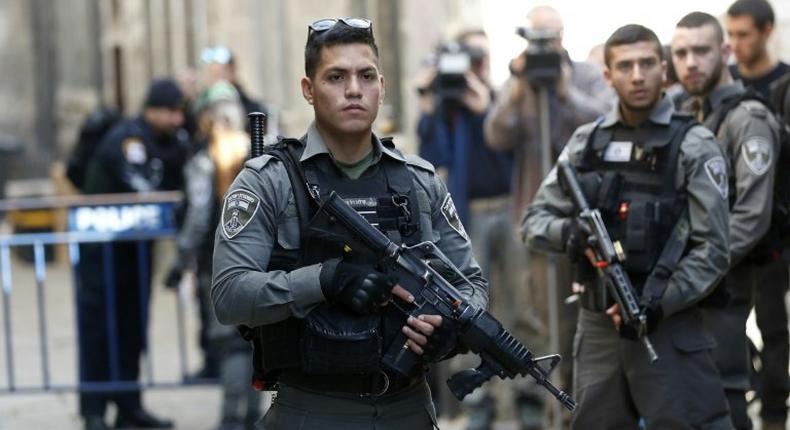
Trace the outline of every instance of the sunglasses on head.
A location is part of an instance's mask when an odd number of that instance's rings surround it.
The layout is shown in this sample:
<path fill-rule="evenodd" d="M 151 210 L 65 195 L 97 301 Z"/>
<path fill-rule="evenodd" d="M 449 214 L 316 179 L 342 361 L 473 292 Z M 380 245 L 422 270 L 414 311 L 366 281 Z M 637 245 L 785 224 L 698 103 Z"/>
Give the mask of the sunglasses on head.
<path fill-rule="evenodd" d="M 345 18 L 330 18 L 317 20 L 308 26 L 308 37 L 315 33 L 321 33 L 329 30 L 335 26 L 339 21 L 350 27 L 361 29 L 368 29 L 372 34 L 372 23 L 370 20 L 363 18 L 353 18 L 347 17 Z"/>

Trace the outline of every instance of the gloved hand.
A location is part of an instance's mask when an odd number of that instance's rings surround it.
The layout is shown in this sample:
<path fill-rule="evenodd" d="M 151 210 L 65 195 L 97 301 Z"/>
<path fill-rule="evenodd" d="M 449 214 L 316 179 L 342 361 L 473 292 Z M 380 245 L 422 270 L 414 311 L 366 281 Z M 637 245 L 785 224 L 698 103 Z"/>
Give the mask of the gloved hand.
<path fill-rule="evenodd" d="M 323 263 L 319 277 L 322 291 L 328 302 L 337 302 L 356 314 L 363 315 L 369 315 L 378 311 L 380 307 L 386 304 L 391 297 L 391 290 L 397 284 L 395 279 L 378 271 L 372 265 L 349 263 L 336 258 Z"/>
<path fill-rule="evenodd" d="M 181 281 L 184 270 L 185 270 L 179 259 L 176 259 L 171 266 L 168 271 L 164 281 L 164 285 L 169 289 L 176 289 Z"/>
<path fill-rule="evenodd" d="M 438 362 L 445 359 L 450 358 L 450 356 L 461 352 L 457 345 L 458 341 L 457 326 L 453 321 L 447 318 L 442 318 L 442 324 L 434 329 L 434 333 L 427 337 L 427 343 L 422 347 L 424 351 L 423 356 L 423 360 L 428 363 Z"/>
<path fill-rule="evenodd" d="M 651 334 L 657 327 L 663 316 L 663 311 L 660 304 L 650 305 L 652 306 L 642 305 L 640 307 L 642 311 L 646 316 L 647 321 L 645 334 Z M 632 340 L 638 340 L 638 327 L 632 326 L 622 325 L 619 330 L 621 337 Z"/>
<path fill-rule="evenodd" d="M 570 222 L 566 223 L 563 229 L 563 237 L 566 252 L 574 262 L 580 259 L 585 258 L 584 250 L 590 247 L 590 237 L 592 233 L 589 228 L 586 222 L 581 221 L 577 218 L 572 218 Z"/>

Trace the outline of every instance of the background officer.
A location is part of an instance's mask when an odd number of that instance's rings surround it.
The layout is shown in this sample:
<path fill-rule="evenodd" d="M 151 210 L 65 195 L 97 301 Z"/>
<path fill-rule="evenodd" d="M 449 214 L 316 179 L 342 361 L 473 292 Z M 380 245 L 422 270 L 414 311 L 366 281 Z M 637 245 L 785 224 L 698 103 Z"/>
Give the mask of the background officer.
<path fill-rule="evenodd" d="M 755 317 L 764 344 L 759 358 L 761 364 L 759 373 L 761 405 L 760 416 L 765 424 L 783 428 L 787 419 L 787 401 L 790 394 L 790 378 L 787 373 L 790 360 L 790 333 L 788 329 L 788 315 L 785 299 L 790 283 L 787 263 L 777 261 L 762 268 L 761 278 L 757 283 L 761 286 L 755 293 Z M 768 100 L 771 95 L 770 86 L 784 75 L 790 72 L 790 66 L 771 56 L 768 49 L 768 43 L 774 29 L 775 16 L 771 5 L 765 0 L 738 0 L 728 7 L 725 26 L 736 63 L 729 66 L 733 78 L 741 80 L 746 89 L 752 89 Z"/>
<path fill-rule="evenodd" d="M 177 84 L 171 78 L 152 82 L 147 94 L 143 111 L 138 117 L 123 121 L 110 131 L 99 144 L 98 150 L 89 163 L 84 190 L 88 194 L 144 192 L 181 189 L 182 183 L 182 169 L 189 152 L 188 143 L 180 128 L 183 122 L 183 96 Z M 142 303 L 141 297 L 150 297 L 151 242 L 144 242 L 145 257 L 139 258 L 138 242 L 117 242 L 112 245 L 113 288 L 115 293 L 120 379 L 125 382 L 138 380 L 140 355 L 146 344 L 147 315 L 148 301 Z M 85 382 L 110 380 L 110 365 L 108 357 L 105 294 L 104 271 L 96 270 L 95 262 L 104 262 L 102 245 L 82 245 L 80 251 L 80 284 L 79 289 L 81 380 Z M 116 428 L 172 428 L 172 422 L 154 417 L 143 410 L 140 390 L 120 392 L 112 395 L 105 393 L 81 393 L 80 406 L 87 428 L 96 429 L 106 428 L 103 419 L 107 401 L 112 399 L 118 407 Z M 149 268 L 147 277 L 142 279 L 141 266 Z"/>
<path fill-rule="evenodd" d="M 177 285 L 183 272 L 189 271 L 196 274 L 197 292 L 201 317 L 200 341 L 205 345 L 205 369 L 215 368 L 223 390 L 222 412 L 220 430 L 252 429 L 260 416 L 260 394 L 251 387 L 251 348 L 235 328 L 221 324 L 217 321 L 210 298 L 215 226 L 219 223 L 224 195 L 248 157 L 250 148 L 249 137 L 244 131 L 247 120 L 239 94 L 228 81 L 218 81 L 203 91 L 195 101 L 198 129 L 202 148 L 189 160 L 184 169 L 186 200 L 187 204 L 183 223 L 176 240 L 178 255 L 168 280 L 171 285 Z"/>
<path fill-rule="evenodd" d="M 426 361 L 437 361 L 455 347 L 454 330 L 436 314 L 407 319 L 406 325 L 394 306 L 384 306 L 393 293 L 407 301 L 409 294 L 375 267 L 376 256 L 354 242 L 348 233 L 318 210 L 312 218 L 299 213 L 311 201 L 303 182 L 291 183 L 285 164 L 268 154 L 249 161 L 228 191 L 216 237 L 212 296 L 219 322 L 254 327 L 252 336 L 263 344 L 262 359 L 254 364 L 266 372 L 278 371 L 279 393 L 262 422 L 267 429 L 404 429 L 428 429 L 435 425 L 434 410 L 421 366 L 416 366 L 411 376 L 397 376 L 380 368 L 381 350 L 401 331 L 409 338 L 408 347 Z M 432 165 L 417 157 L 401 155 L 388 140 L 382 141 L 371 130 L 384 96 L 384 78 L 379 72 L 379 58 L 370 21 L 360 18 L 323 19 L 310 24 L 305 52 L 305 76 L 301 81 L 303 97 L 313 106 L 316 118 L 300 141 L 286 140 L 281 151 L 294 151 L 294 168 L 304 174 L 312 195 L 328 196 L 333 190 L 393 240 L 408 244 L 429 240 L 434 242 L 472 283 L 458 286 L 474 306 L 487 306 L 487 286 L 473 257 L 469 240 L 444 184 L 435 175 Z"/>
<path fill-rule="evenodd" d="M 574 350 L 574 396 L 580 401 L 572 419 L 573 429 L 612 428 L 637 428 L 641 417 L 647 429 L 730 429 L 731 425 L 724 394 L 710 351 L 713 344 L 705 332 L 697 302 L 707 295 L 726 271 L 728 260 L 726 181 L 725 160 L 711 133 L 702 127 L 690 126 L 689 118 L 676 117 L 672 103 L 661 91 L 665 69 L 660 42 L 652 31 L 640 25 L 627 25 L 616 30 L 605 43 L 605 77 L 620 97 L 619 105 L 599 121 L 578 128 L 559 158 L 575 165 L 590 206 L 600 209 L 610 235 L 625 246 L 625 267 L 636 289 L 640 291 L 677 221 L 688 215 L 688 251 L 679 261 L 666 283 L 661 300 L 643 308 L 649 319 L 649 337 L 661 359 L 651 364 L 643 344 L 624 337 L 618 308 L 606 294 L 605 285 L 584 256 L 573 258 L 577 265 L 577 280 L 584 285 Z M 556 168 L 545 179 L 526 214 L 524 226 L 529 246 L 548 251 L 566 251 L 578 256 L 587 246 L 587 236 L 580 227 L 572 201 L 559 183 Z"/>
<path fill-rule="evenodd" d="M 771 261 L 761 257 L 772 253 L 759 243 L 770 227 L 775 170 L 778 151 L 778 123 L 765 105 L 759 101 L 743 99 L 745 91 L 740 83 L 734 83 L 726 66 L 731 49 L 724 41 L 723 30 L 717 19 L 706 13 L 694 12 L 687 15 L 678 22 L 672 41 L 672 57 L 680 82 L 692 98 L 684 104 L 684 108 L 691 111 L 715 134 L 728 159 L 730 216 L 729 220 L 730 242 L 730 269 L 721 286 L 729 293 L 729 300 L 722 307 L 704 307 L 703 312 L 706 324 L 716 339 L 717 346 L 714 350 L 714 356 L 727 396 L 734 425 L 738 429 L 752 429 L 747 412 L 745 393 L 751 388 L 750 379 L 751 365 L 748 340 L 746 336 L 746 321 L 753 305 L 753 296 L 764 263 Z"/>

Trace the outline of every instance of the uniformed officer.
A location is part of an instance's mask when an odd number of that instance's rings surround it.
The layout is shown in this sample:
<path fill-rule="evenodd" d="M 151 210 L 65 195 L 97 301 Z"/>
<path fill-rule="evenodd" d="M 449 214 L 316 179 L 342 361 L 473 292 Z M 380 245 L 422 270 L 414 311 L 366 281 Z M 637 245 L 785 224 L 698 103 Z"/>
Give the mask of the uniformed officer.
<path fill-rule="evenodd" d="M 305 55 L 305 76 L 301 81 L 303 96 L 314 108 L 315 120 L 300 140 L 283 140 L 276 156 L 266 155 L 250 160 L 227 192 L 216 237 L 212 297 L 218 319 L 225 324 L 241 324 L 254 327 L 252 337 L 263 345 L 255 364 L 266 375 L 276 374 L 280 392 L 262 422 L 265 429 L 429 429 L 435 425 L 435 414 L 421 365 L 406 378 L 381 369 L 381 352 L 400 331 L 409 337 L 408 347 L 427 361 L 440 360 L 455 344 L 450 325 L 435 314 L 404 320 L 394 307 L 385 305 L 392 294 L 409 301 L 408 293 L 375 268 L 376 257 L 360 246 L 343 247 L 354 239 L 316 207 L 312 196 L 327 197 L 333 190 L 394 241 L 409 244 L 432 240 L 473 284 L 461 290 L 476 307 L 487 305 L 487 285 L 473 256 L 469 240 L 444 184 L 435 175 L 432 165 L 417 157 L 401 155 L 388 140 L 380 139 L 371 131 L 385 92 L 371 22 L 362 18 L 320 19 L 309 26 Z M 282 157 L 289 150 L 295 161 L 289 171 Z M 301 213 L 309 202 L 310 217 Z M 289 176 L 305 179 L 291 182 Z"/>
<path fill-rule="evenodd" d="M 138 242 L 117 242 L 112 245 L 112 264 L 106 264 L 101 245 L 81 245 L 80 250 L 80 268 L 79 302 L 81 382 L 107 381 L 111 379 L 111 369 L 117 365 L 121 382 L 136 382 L 139 375 L 140 354 L 146 345 L 147 310 L 148 302 L 140 299 L 150 297 L 151 249 L 149 242 L 142 243 L 147 257 L 139 258 Z M 143 112 L 138 117 L 121 122 L 103 139 L 89 164 L 84 191 L 89 194 L 142 192 L 162 190 L 179 190 L 182 183 L 182 171 L 188 152 L 188 144 L 180 129 L 183 122 L 183 94 L 171 78 L 153 81 L 148 91 Z M 80 402 L 86 428 L 95 429 L 107 428 L 103 420 L 107 402 L 112 399 L 118 407 L 116 428 L 172 428 L 172 421 L 158 419 L 143 410 L 140 390 L 116 392 L 115 394 L 82 392 Z M 116 320 L 118 347 L 118 363 L 111 364 L 108 354 L 108 337 L 105 294 L 105 275 L 103 270 L 96 270 L 96 263 L 107 265 L 104 269 L 112 271 L 112 287 L 116 300 Z M 147 267 L 148 277 L 142 278 L 141 267 Z"/>
<path fill-rule="evenodd" d="M 711 132 L 693 124 L 688 116 L 675 115 L 671 100 L 661 94 L 664 65 L 660 42 L 652 31 L 640 25 L 627 25 L 616 30 L 605 43 L 605 77 L 619 95 L 619 105 L 599 121 L 578 128 L 559 157 L 575 165 L 590 205 L 599 209 L 612 238 L 624 245 L 626 258 L 624 266 L 636 290 L 641 290 L 669 239 L 674 226 L 683 221 L 689 239 L 681 244 L 674 269 L 658 277 L 663 295 L 642 309 L 648 314 L 649 336 L 660 359 L 652 364 L 643 344 L 628 338 L 627 330 L 619 330 L 622 320 L 618 309 L 586 257 L 576 257 L 576 278 L 583 288 L 574 352 L 574 394 L 580 402 L 572 421 L 573 429 L 638 428 L 641 417 L 647 429 L 728 429 L 732 428 L 722 386 L 711 355 L 712 341 L 705 331 L 697 303 L 707 295 L 725 273 L 728 263 L 727 163 Z M 576 218 L 573 203 L 558 181 L 556 167 L 543 182 L 532 205 L 527 210 L 524 226 L 529 246 L 549 251 L 567 251 L 577 256 L 589 242 Z"/>
<path fill-rule="evenodd" d="M 728 399 L 734 426 L 739 430 L 752 428 L 747 412 L 745 392 L 751 388 L 749 378 L 751 366 L 748 342 L 746 335 L 746 321 L 753 304 L 753 297 L 761 268 L 768 260 L 761 261 L 766 254 L 759 243 L 769 229 L 771 222 L 774 173 L 778 151 L 778 123 L 762 102 L 742 98 L 745 92 L 740 83 L 734 82 L 726 66 L 731 48 L 724 42 L 722 26 L 714 16 L 700 12 L 692 12 L 678 22 L 672 42 L 672 57 L 680 82 L 692 97 L 683 107 L 695 112 L 704 125 L 714 132 L 728 159 L 728 194 L 730 205 L 730 269 L 721 286 L 729 293 L 729 299 L 723 308 L 707 307 L 703 310 L 705 321 L 718 343 L 713 352 Z"/>
<path fill-rule="evenodd" d="M 790 395 L 790 377 L 787 372 L 790 361 L 790 331 L 788 327 L 788 312 L 785 300 L 790 286 L 790 276 L 787 263 L 780 259 L 763 267 L 758 283 L 761 287 L 755 292 L 755 320 L 759 329 L 763 345 L 760 355 L 759 381 L 760 385 L 760 415 L 765 429 L 784 429 L 788 416 L 787 400 Z M 775 20 L 775 14 L 770 2 L 766 0 L 736 0 L 728 8 L 724 24 L 736 63 L 728 66 L 733 78 L 742 82 L 745 88 L 754 90 L 766 98 L 770 98 L 773 92 L 772 86 L 784 75 L 790 72 L 790 66 L 772 54 L 770 47 L 775 30 L 783 30 Z"/>

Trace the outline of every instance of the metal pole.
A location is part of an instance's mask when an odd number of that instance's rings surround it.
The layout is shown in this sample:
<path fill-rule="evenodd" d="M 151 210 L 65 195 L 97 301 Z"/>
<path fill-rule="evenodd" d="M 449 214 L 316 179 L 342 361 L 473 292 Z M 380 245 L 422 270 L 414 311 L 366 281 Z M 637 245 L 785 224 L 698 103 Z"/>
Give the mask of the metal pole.
<path fill-rule="evenodd" d="M 148 341 L 148 309 L 150 289 L 151 281 L 150 283 L 149 250 L 147 241 L 137 241 L 137 251 L 139 275 L 139 281 L 138 285 L 139 293 L 140 317 L 140 332 L 144 340 L 144 357 L 145 367 L 147 374 L 148 384 L 153 386 L 153 369 L 151 349 L 151 342 Z"/>
<path fill-rule="evenodd" d="M 45 297 L 44 282 L 46 275 L 46 258 L 43 243 L 39 242 L 34 245 L 34 258 L 37 295 L 37 301 L 39 320 L 39 328 L 40 344 L 42 363 L 42 376 L 45 389 L 49 389 L 50 385 L 49 358 L 48 351 L 48 338 L 46 312 L 46 302 Z"/>
<path fill-rule="evenodd" d="M 108 348 L 108 355 L 110 362 L 110 367 L 111 381 L 116 382 L 120 380 L 119 361 L 119 353 L 118 338 L 115 282 L 114 263 L 112 244 L 108 243 L 103 243 L 103 249 L 105 296 L 105 315 L 107 324 Z"/>
<path fill-rule="evenodd" d="M 79 383 L 80 388 L 86 377 L 86 370 L 84 366 L 84 361 L 83 352 L 84 354 L 82 335 L 81 288 L 81 278 L 79 270 L 80 260 L 79 244 L 76 242 L 68 242 L 69 254 L 73 277 L 74 303 L 75 315 L 77 346 L 77 362 Z"/>
<path fill-rule="evenodd" d="M 11 274 L 10 251 L 8 246 L 3 246 L 0 250 L 0 269 L 2 269 L 3 293 L 4 327 L 6 350 L 6 367 L 9 391 L 15 391 L 14 366 L 14 361 L 12 343 L 11 308 L 11 293 L 12 289 L 11 278 Z"/>
<path fill-rule="evenodd" d="M 185 313 L 183 300 L 179 290 L 176 299 L 177 336 L 179 347 L 179 352 L 180 368 L 183 382 L 187 379 L 187 349 L 185 331 Z M 182 287 L 179 284 L 179 289 Z"/>
<path fill-rule="evenodd" d="M 557 267 L 555 257 L 550 254 L 546 254 L 546 274 L 548 298 L 549 341 L 550 351 L 559 351 L 560 347 L 559 340 L 559 313 L 557 296 L 558 290 L 556 271 Z M 541 162 L 543 177 L 548 175 L 553 166 L 550 124 L 549 97 L 549 87 L 541 84 L 538 88 L 539 104 L 539 124 L 541 144 Z M 551 402 L 553 410 L 553 429 L 561 430 L 561 422 L 562 410 L 559 402 Z"/>

